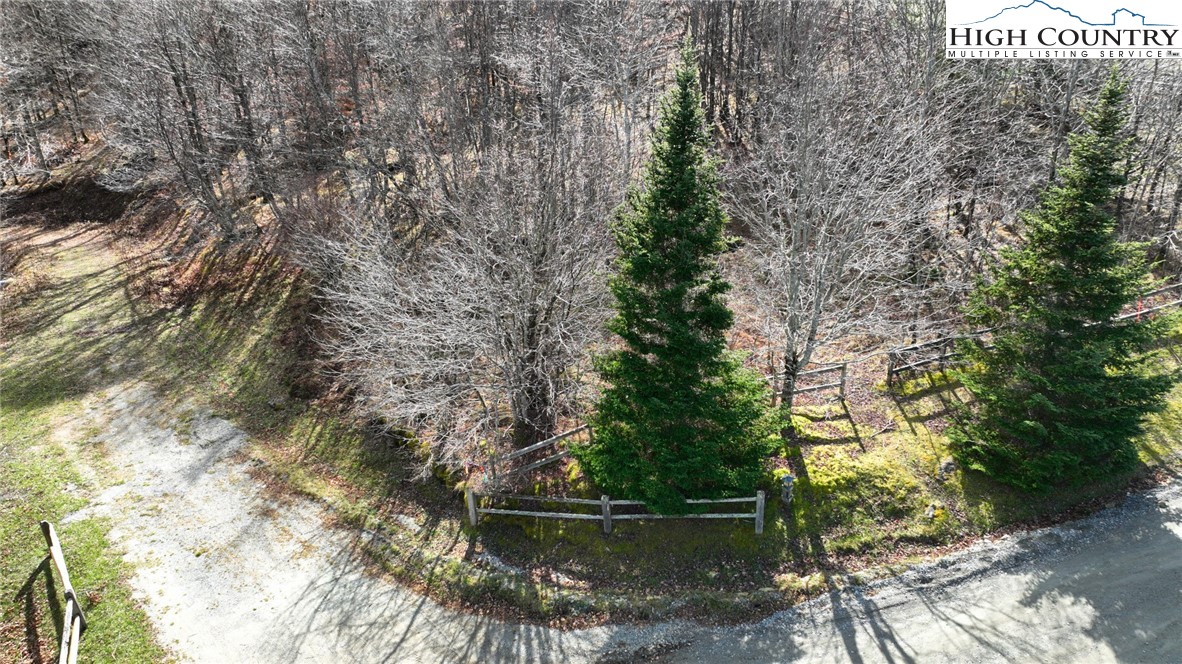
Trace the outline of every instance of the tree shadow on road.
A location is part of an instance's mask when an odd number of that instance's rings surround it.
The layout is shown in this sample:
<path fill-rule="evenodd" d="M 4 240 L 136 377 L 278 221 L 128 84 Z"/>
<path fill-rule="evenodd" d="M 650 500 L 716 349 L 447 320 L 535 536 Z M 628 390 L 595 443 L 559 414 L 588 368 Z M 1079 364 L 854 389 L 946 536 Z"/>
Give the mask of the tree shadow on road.
<path fill-rule="evenodd" d="M 1111 648 L 1118 661 L 1163 662 L 1182 662 L 1182 509 L 1175 484 L 1173 506 L 1151 494 L 1130 496 L 1126 505 L 1098 516 L 1112 526 L 1073 547 L 1061 563 L 1043 568 L 1023 600 L 1025 606 L 1069 603 L 1090 607 L 1091 624 L 1083 630 L 1088 637 Z"/>
<path fill-rule="evenodd" d="M 933 630 L 954 649 L 969 658 L 1004 661 L 1109 661 L 1182 662 L 1182 602 L 1178 601 L 1182 588 L 1182 526 L 1179 522 L 1182 510 L 1161 508 L 1152 494 L 1131 496 L 1127 505 L 1049 530 L 1020 535 L 1016 545 L 986 567 L 968 566 L 964 573 L 910 573 L 898 580 L 922 606 Z M 961 586 L 986 569 L 994 575 L 985 586 L 966 595 Z"/>

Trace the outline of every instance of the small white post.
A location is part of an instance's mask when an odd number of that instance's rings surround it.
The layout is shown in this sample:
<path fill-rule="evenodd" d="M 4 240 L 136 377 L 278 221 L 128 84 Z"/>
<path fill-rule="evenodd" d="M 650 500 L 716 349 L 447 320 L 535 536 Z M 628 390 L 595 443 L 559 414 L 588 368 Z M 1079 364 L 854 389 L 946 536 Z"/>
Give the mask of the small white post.
<path fill-rule="evenodd" d="M 601 501 L 603 520 L 603 528 L 605 534 L 610 534 L 612 530 L 611 505 L 609 496 L 605 495 L 601 495 Z"/>
<path fill-rule="evenodd" d="M 475 495 L 471 487 L 465 487 L 465 498 L 467 506 L 470 523 L 474 528 L 478 522 L 478 515 Z"/>
<path fill-rule="evenodd" d="M 762 490 L 758 490 L 756 497 L 755 530 L 756 535 L 761 535 L 763 531 L 765 510 L 765 492 Z"/>

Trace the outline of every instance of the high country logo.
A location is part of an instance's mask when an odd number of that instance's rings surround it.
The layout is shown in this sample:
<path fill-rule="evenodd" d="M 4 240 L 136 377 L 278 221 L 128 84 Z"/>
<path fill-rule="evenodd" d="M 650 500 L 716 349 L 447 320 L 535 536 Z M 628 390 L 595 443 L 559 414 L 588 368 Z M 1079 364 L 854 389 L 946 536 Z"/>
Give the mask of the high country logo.
<path fill-rule="evenodd" d="M 1182 58 L 1182 35 L 1178 26 L 1181 3 L 1154 3 L 1138 0 L 1140 4 L 1152 4 L 1152 11 L 1134 5 L 1134 0 L 1121 4 L 1096 0 L 1061 0 L 1055 4 L 1042 0 L 1032 0 L 1020 5 L 986 0 L 948 0 L 946 45 L 948 58 Z"/>

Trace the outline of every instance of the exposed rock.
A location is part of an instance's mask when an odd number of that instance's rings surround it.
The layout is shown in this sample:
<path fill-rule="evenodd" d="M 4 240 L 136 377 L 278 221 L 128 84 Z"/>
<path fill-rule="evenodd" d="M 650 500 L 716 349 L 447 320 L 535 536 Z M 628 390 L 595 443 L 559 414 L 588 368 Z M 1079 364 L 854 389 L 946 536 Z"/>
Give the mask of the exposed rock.
<path fill-rule="evenodd" d="M 397 514 L 392 517 L 399 525 L 413 533 L 418 533 L 421 529 L 420 525 L 411 517 L 403 514 Z"/>
<path fill-rule="evenodd" d="M 498 557 L 490 553 L 483 552 L 478 554 L 474 557 L 477 561 L 485 564 L 498 571 L 516 576 L 525 576 L 525 571 L 521 568 L 511 565 L 505 562 Z"/>

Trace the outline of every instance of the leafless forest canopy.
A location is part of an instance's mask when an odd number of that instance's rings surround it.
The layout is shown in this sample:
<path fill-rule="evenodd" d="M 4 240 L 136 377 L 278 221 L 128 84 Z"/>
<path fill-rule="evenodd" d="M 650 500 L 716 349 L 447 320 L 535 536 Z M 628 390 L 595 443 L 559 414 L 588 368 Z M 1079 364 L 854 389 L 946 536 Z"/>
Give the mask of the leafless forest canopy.
<path fill-rule="evenodd" d="M 722 261 L 740 323 L 733 343 L 782 384 L 810 362 L 952 332 L 959 324 L 958 307 L 984 266 L 1020 227 L 1019 213 L 1053 177 L 1085 104 L 1092 100 L 1112 63 L 1086 60 L 962 61 L 945 59 L 943 3 L 938 0 L 798 2 L 337 2 L 325 0 L 106 2 L 4 0 L 0 5 L 0 95 L 5 185 L 29 186 L 90 145 L 102 145 L 107 159 L 97 185 L 118 192 L 169 191 L 199 220 L 202 238 L 222 247 L 253 243 L 293 260 L 323 296 L 326 350 L 369 410 L 417 431 L 437 462 L 460 465 L 483 443 L 519 446 L 548 436 L 575 417 L 593 394 L 588 358 L 610 341 L 602 330 L 610 308 L 605 286 L 614 250 L 607 227 L 644 161 L 659 99 L 687 34 L 697 48 L 707 118 L 714 134 L 735 248 Z M 1172 61 L 1119 62 L 1129 81 L 1136 142 L 1118 212 L 1123 236 L 1146 241 L 1164 271 L 1176 272 L 1175 236 L 1182 199 L 1178 126 L 1182 79 Z"/>

